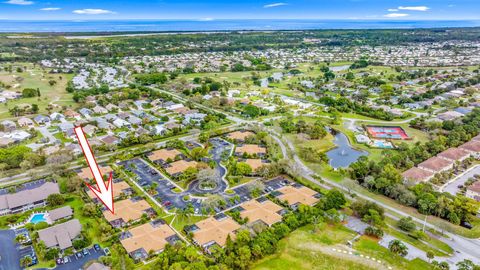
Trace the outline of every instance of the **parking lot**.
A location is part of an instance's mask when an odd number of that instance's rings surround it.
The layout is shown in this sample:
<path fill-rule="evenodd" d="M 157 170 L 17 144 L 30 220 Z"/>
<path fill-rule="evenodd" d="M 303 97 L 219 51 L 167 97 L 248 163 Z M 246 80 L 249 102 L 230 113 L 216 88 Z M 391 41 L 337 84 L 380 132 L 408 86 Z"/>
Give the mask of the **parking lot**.
<path fill-rule="evenodd" d="M 20 253 L 16 244 L 15 243 L 15 234 L 13 230 L 0 230 L 0 270 L 19 270 L 21 269 L 19 261 L 20 259 Z"/>
<path fill-rule="evenodd" d="M 157 193 L 154 197 L 165 209 L 172 210 L 173 208 L 184 209 L 189 203 L 193 206 L 195 214 L 201 214 L 202 204 L 202 199 L 192 197 L 193 193 L 191 189 L 177 193 L 172 190 L 176 187 L 172 181 L 161 175 L 159 171 L 154 168 L 145 161 L 139 158 L 133 158 L 135 159 L 120 162 L 119 165 L 123 165 L 127 169 L 134 173 L 137 176 L 135 180 L 142 188 L 146 188 L 154 183 L 157 183 Z M 215 193 L 221 196 L 225 199 L 226 203 L 225 207 L 212 209 L 217 213 L 235 206 L 251 199 L 251 184 L 246 184 L 232 189 L 233 193 L 232 194 L 228 194 L 222 191 Z M 282 177 L 278 177 L 265 182 L 265 189 L 261 191 L 261 195 L 267 194 L 284 186 L 289 184 L 289 181 Z M 241 199 L 234 201 L 230 199 L 237 195 Z M 192 198 L 188 201 L 184 201 L 184 197 L 188 195 Z"/>
<path fill-rule="evenodd" d="M 169 180 L 160 174 L 160 172 L 144 161 L 138 158 L 126 161 L 123 161 L 119 164 L 124 166 L 137 175 L 137 183 L 144 189 L 154 183 L 157 183 L 157 195 L 154 196 L 165 208 L 169 210 L 173 208 L 184 209 L 189 202 L 193 205 L 195 213 L 200 213 L 201 203 L 200 199 L 192 199 L 187 202 L 183 200 L 184 196 L 192 194 L 188 191 L 178 193 L 173 191 L 176 186 Z M 130 165 L 134 163 L 134 166 Z"/>
<path fill-rule="evenodd" d="M 65 257 L 66 258 L 68 258 L 68 262 L 57 266 L 56 269 L 64 270 L 81 269 L 88 262 L 93 260 L 97 260 L 100 257 L 105 255 L 105 253 L 103 249 L 97 250 L 99 251 L 95 250 L 92 246 L 92 248 L 86 249 L 88 251 L 84 253 L 80 251 L 81 255 L 77 253 L 77 254 Z"/>
<path fill-rule="evenodd" d="M 25 183 L 16 189 L 17 192 L 24 190 L 37 188 L 38 187 L 42 185 L 47 181 L 44 180 L 38 180 L 34 181 Z M 9 192 L 10 191 L 6 188 L 2 189 L 0 189 L 0 195 L 8 194 Z"/>

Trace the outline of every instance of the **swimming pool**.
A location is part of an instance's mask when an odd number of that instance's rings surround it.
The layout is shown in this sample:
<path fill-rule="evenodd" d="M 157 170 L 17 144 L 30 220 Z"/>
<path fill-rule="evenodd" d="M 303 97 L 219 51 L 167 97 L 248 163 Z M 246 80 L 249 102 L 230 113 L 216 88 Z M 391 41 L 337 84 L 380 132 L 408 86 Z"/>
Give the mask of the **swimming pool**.
<path fill-rule="evenodd" d="M 42 222 L 46 222 L 45 214 L 34 214 L 30 220 L 30 223 L 36 224 Z"/>

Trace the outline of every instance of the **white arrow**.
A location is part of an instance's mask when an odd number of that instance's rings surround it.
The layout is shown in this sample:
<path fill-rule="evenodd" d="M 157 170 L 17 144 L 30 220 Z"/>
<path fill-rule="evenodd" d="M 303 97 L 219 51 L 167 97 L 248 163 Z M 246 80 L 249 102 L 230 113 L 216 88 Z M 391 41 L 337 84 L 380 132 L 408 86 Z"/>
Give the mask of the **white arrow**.
<path fill-rule="evenodd" d="M 107 184 L 104 183 L 103 177 L 94 156 L 90 146 L 83 131 L 82 127 L 79 126 L 74 129 L 79 143 L 81 147 L 87 161 L 89 167 L 93 175 L 97 188 L 94 187 L 87 183 L 86 184 L 90 189 L 102 202 L 114 215 L 113 189 L 112 182 L 112 171 L 110 174 L 109 179 Z"/>

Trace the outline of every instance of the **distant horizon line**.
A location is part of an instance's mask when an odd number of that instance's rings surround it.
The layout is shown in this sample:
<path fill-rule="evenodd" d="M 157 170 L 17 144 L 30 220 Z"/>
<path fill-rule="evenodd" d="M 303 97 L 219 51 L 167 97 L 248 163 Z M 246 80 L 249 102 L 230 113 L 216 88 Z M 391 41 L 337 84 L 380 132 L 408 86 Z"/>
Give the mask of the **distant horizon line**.
<path fill-rule="evenodd" d="M 367 18 L 348 18 L 336 19 L 306 18 L 264 18 L 258 19 L 244 18 L 230 19 L 218 18 L 220 19 L 210 18 L 207 21 L 205 18 L 187 19 L 177 18 L 179 19 L 137 19 L 133 18 L 119 19 L 108 18 L 90 19 L 14 19 L 0 18 L 0 22 L 4 21 L 23 22 L 49 22 L 47 21 L 56 22 L 62 21 L 75 22 L 104 21 L 181 21 L 202 22 L 206 23 L 216 21 L 237 21 L 241 20 L 248 21 L 260 21 L 267 20 L 272 21 L 276 20 L 278 21 L 282 20 L 301 21 L 370 21 L 393 22 L 407 22 L 424 21 L 428 22 L 443 21 L 461 22 L 464 21 L 480 21 L 480 18 L 460 19 L 405 19 Z"/>

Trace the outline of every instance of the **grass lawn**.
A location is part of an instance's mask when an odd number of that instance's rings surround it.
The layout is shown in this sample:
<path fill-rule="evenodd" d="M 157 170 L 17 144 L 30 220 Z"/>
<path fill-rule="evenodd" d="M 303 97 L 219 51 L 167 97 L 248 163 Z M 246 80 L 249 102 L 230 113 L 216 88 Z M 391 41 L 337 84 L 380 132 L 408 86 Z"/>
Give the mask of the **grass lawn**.
<path fill-rule="evenodd" d="M 41 97 L 24 98 L 8 101 L 0 110 L 0 119 L 13 117 L 7 111 L 17 105 L 21 106 L 23 104 L 37 104 L 39 107 L 39 113 L 47 113 L 47 106 L 51 103 L 56 104 L 61 106 L 74 107 L 75 103 L 72 99 L 72 94 L 67 92 L 66 91 L 67 82 L 72 79 L 73 74 L 49 74 L 47 70 L 43 70 L 30 64 L 18 64 L 18 66 L 27 66 L 27 70 L 21 73 L 13 72 L 11 73 L 3 71 L 0 72 L 0 81 L 6 85 L 11 87 L 9 91 L 21 92 L 25 88 L 30 88 L 39 89 Z M 50 79 L 57 82 L 52 87 L 49 83 Z"/>
<path fill-rule="evenodd" d="M 187 225 L 191 225 L 196 223 L 209 217 L 205 216 L 195 216 L 181 217 L 177 215 L 176 216 L 172 215 L 170 220 L 167 220 L 173 228 L 180 232 L 183 232 L 183 228 Z M 174 222 L 170 222 L 172 221 L 172 218 Z M 175 217 L 174 220 L 173 217 L 174 217 Z"/>
<path fill-rule="evenodd" d="M 446 256 L 446 254 L 453 254 L 454 250 L 446 243 L 439 240 L 433 237 L 428 238 L 421 241 L 409 236 L 394 228 L 391 227 L 385 231 L 405 242 L 407 242 L 425 251 L 432 250 L 436 255 L 441 256 Z M 398 222 L 388 217 L 385 218 L 386 223 L 394 227 Z M 417 229 L 421 229 L 420 225 L 417 223 Z"/>
<path fill-rule="evenodd" d="M 355 244 L 355 249 L 361 253 L 353 251 L 351 255 L 335 252 L 333 248 L 347 250 L 345 243 L 353 238 L 357 234 L 340 225 L 333 226 L 325 224 L 320 224 L 317 232 L 313 232 L 313 225 L 309 225 L 301 228 L 293 232 L 284 239 L 279 242 L 278 249 L 276 253 L 261 260 L 254 264 L 251 269 L 261 270 L 280 269 L 329 269 L 333 270 L 342 269 L 348 270 L 353 269 L 386 269 L 386 265 L 394 267 L 394 269 L 404 269 L 408 270 L 412 269 L 431 269 L 430 265 L 422 260 L 417 260 L 409 261 L 391 253 L 386 249 L 380 246 L 376 241 L 362 237 L 360 241 Z M 361 257 L 360 254 L 371 256 L 388 263 L 384 264 L 373 263 L 371 260 Z"/>
<path fill-rule="evenodd" d="M 418 258 L 411 261 L 405 259 L 397 255 L 391 253 L 388 249 L 383 247 L 378 244 L 376 239 L 374 239 L 364 236 L 363 236 L 354 244 L 354 248 L 362 253 L 371 257 L 374 257 L 386 262 L 393 267 L 397 269 L 416 270 L 424 270 L 432 269 L 432 266 L 428 263 Z"/>

